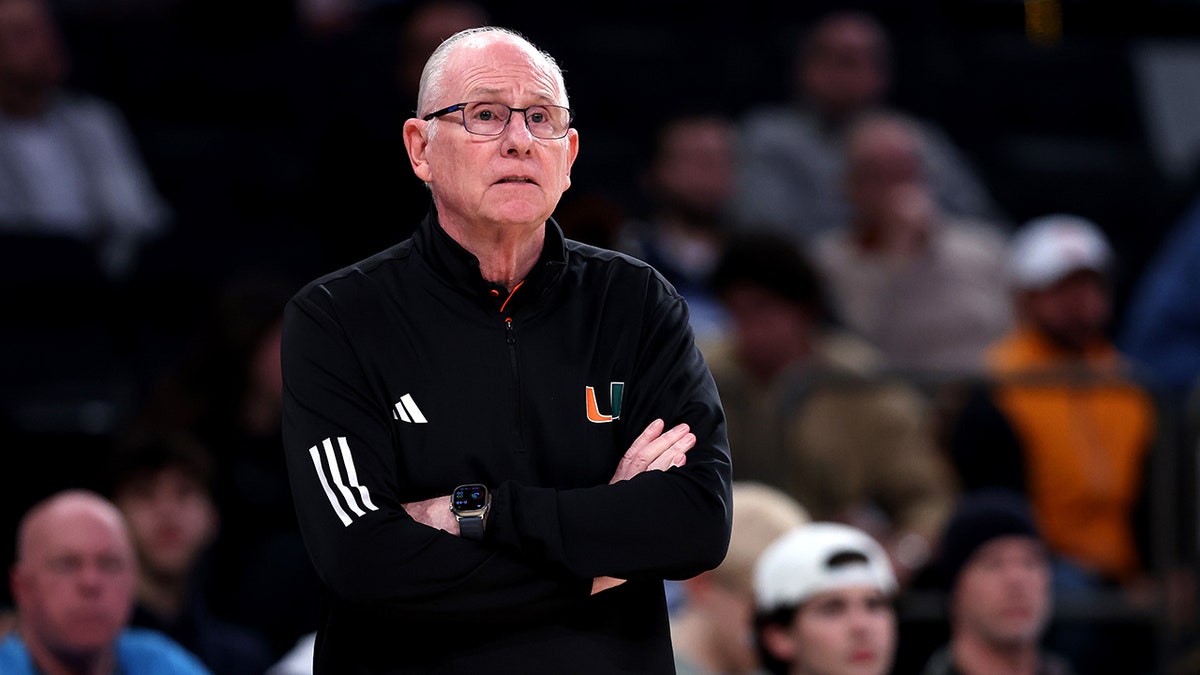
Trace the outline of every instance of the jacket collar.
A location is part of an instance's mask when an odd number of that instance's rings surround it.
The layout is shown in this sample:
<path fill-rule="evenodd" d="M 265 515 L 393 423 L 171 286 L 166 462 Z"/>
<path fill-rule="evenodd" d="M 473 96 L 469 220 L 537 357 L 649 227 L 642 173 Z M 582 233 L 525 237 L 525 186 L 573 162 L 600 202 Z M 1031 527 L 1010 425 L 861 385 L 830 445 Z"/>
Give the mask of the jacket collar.
<path fill-rule="evenodd" d="M 566 265 L 567 253 L 564 236 L 558 224 L 551 218 L 546 223 L 544 244 L 538 260 L 510 300 L 505 287 L 485 280 L 481 274 L 478 258 L 447 234 L 439 222 L 435 206 L 431 206 L 428 213 L 413 235 L 414 248 L 438 276 L 468 296 L 497 308 L 509 299 L 507 310 L 540 297 L 557 281 Z"/>

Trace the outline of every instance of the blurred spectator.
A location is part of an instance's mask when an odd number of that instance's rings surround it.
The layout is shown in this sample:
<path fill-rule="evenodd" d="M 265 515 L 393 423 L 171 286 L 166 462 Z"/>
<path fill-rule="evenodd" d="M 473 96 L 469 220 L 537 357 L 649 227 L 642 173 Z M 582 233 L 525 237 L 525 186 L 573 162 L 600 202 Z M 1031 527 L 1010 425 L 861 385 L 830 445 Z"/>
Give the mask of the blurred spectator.
<path fill-rule="evenodd" d="M 379 31 L 385 28 L 387 44 L 344 61 L 342 68 L 324 74 L 339 93 L 338 103 L 323 102 L 331 117 L 316 139 L 315 173 L 303 201 L 309 206 L 304 215 L 318 237 L 327 270 L 338 269 L 403 240 L 409 233 L 411 214 L 425 211 L 431 204 L 429 190 L 411 172 L 401 133 L 404 120 L 415 115 L 420 74 L 427 57 L 444 39 L 460 30 L 487 24 L 490 16 L 482 4 L 464 0 L 428 0 L 407 4 L 401 22 L 385 22 L 378 27 L 365 22 L 361 30 Z M 359 35 L 357 39 L 365 41 L 369 35 Z"/>
<path fill-rule="evenodd" d="M 733 187 L 733 129 L 729 120 L 717 113 L 687 112 L 664 122 L 657 131 L 653 155 L 642 177 L 642 188 L 651 208 L 647 217 L 628 223 L 618 245 L 621 250 L 651 264 L 667 278 L 687 301 L 693 328 L 702 343 L 720 339 L 728 326 L 723 310 L 709 288 L 709 277 L 721 253 L 729 227 L 729 208 Z"/>
<path fill-rule="evenodd" d="M 111 497 L 126 518 L 140 563 L 132 625 L 161 630 L 198 656 L 216 675 L 261 675 L 273 658 L 264 639 L 245 627 L 215 618 L 209 611 L 203 585 L 207 560 L 206 556 L 219 530 L 219 516 L 211 493 L 212 462 L 208 449 L 191 439 L 180 436 L 136 440 L 120 447 L 113 458 Z"/>
<path fill-rule="evenodd" d="M 892 667 L 897 641 L 897 621 L 893 601 L 898 587 L 887 558 L 877 542 L 861 530 L 837 523 L 816 522 L 801 526 L 779 537 L 762 554 L 755 565 L 754 576 L 756 638 L 764 664 L 773 675 L 886 675 Z"/>
<path fill-rule="evenodd" d="M 749 675 L 762 672 L 753 636 L 753 567 L 762 552 L 776 537 L 809 521 L 803 506 L 781 491 L 761 483 L 738 481 L 733 484 L 733 527 L 728 553 L 721 566 L 680 583 L 683 590 L 684 605 L 672 615 L 671 631 L 678 675 Z"/>
<path fill-rule="evenodd" d="M 1019 318 L 1018 326 L 989 350 L 986 361 L 991 381 L 973 391 L 950 434 L 950 449 L 966 490 L 995 486 L 1013 488 L 1029 497 L 1040 532 L 1056 560 L 1057 589 L 1129 587 L 1147 572 L 1147 465 L 1157 433 L 1157 415 L 1154 400 L 1140 384 L 1128 377 L 1127 362 L 1105 335 L 1111 309 L 1109 274 L 1114 259 L 1111 247 L 1096 224 L 1077 216 L 1057 214 L 1034 219 L 1023 227 L 1012 242 L 1011 276 Z"/>
<path fill-rule="evenodd" d="M 1042 641 L 1054 611 L 1050 562 L 1024 497 L 1008 490 L 984 490 L 963 496 L 944 533 L 935 565 L 941 590 L 947 594 L 951 640 L 932 655 L 922 675 L 994 675 L 1004 673 L 1036 675 L 1068 675 L 1072 670 L 1065 658 L 1042 650 Z"/>
<path fill-rule="evenodd" d="M 28 509 L 18 528 L 16 560 L 10 578 L 17 611 L 17 627 L 0 641 L 0 671 L 8 675 L 120 673 L 124 675 L 206 675 L 210 673 L 193 654 L 157 631 L 127 627 L 133 607 L 138 562 L 128 530 L 119 510 L 110 502 L 94 492 L 73 489 L 56 493 Z"/>
<path fill-rule="evenodd" d="M 281 436 L 282 378 L 280 368 L 279 344 L 283 306 L 297 286 L 287 277 L 264 272 L 232 279 L 219 295 L 218 301 L 180 363 L 155 384 L 136 426 L 147 433 L 190 433 L 212 451 L 215 462 L 215 495 L 222 526 L 213 551 L 213 576 L 209 597 L 215 614 L 257 630 L 268 642 L 277 657 L 301 635 L 317 628 L 319 582 L 301 542 L 285 464 Z"/>
<path fill-rule="evenodd" d="M 1128 302 L 1118 340 L 1122 350 L 1169 394 L 1181 401 L 1200 381 L 1200 304 L 1193 295 L 1200 284 L 1200 199 L 1198 199 L 1162 241 L 1156 254 L 1145 269 Z"/>
<path fill-rule="evenodd" d="M 891 74 L 890 38 L 883 26 L 871 15 L 852 11 L 835 11 L 819 19 L 797 44 L 793 71 L 794 99 L 787 105 L 752 108 L 741 123 L 740 164 L 737 209 L 739 221 L 754 226 L 768 225 L 790 234 L 804 244 L 822 232 L 849 225 L 854 218 L 854 207 L 846 201 L 843 178 L 848 130 L 861 115 L 883 108 L 888 97 Z M 940 209 L 951 215 L 994 218 L 998 215 L 986 190 L 967 161 L 944 134 L 930 123 L 914 124 L 914 131 L 922 140 L 919 160 L 929 179 L 931 195 Z"/>
<path fill-rule="evenodd" d="M 94 246 L 102 268 L 116 280 L 131 272 L 141 245 L 169 228 L 169 209 L 155 188 L 121 112 L 108 101 L 65 88 L 70 60 L 50 5 L 43 0 L 0 0 L 0 231 L 11 234 L 25 232 L 46 233 L 83 240 Z"/>
<path fill-rule="evenodd" d="M 882 351 L 889 367 L 923 374 L 978 373 L 985 348 L 1011 325 L 1011 311 L 1003 274 L 1007 246 L 1003 234 L 992 224 L 961 218 L 941 209 L 933 198 L 933 187 L 921 162 L 922 138 L 914 121 L 902 115 L 883 113 L 861 116 L 847 133 L 845 186 L 853 214 L 848 224 L 822 233 L 813 244 L 814 260 L 828 284 L 834 309 L 846 323 Z"/>
<path fill-rule="evenodd" d="M 922 566 L 953 504 L 955 488 L 952 472 L 937 450 L 924 397 L 901 379 L 877 377 L 875 353 L 833 322 L 825 310 L 819 280 L 793 241 L 775 233 L 742 234 L 731 239 L 713 275 L 713 285 L 733 320 L 729 343 L 707 354 L 725 407 L 731 452 L 740 478 L 774 485 L 800 501 L 815 519 L 848 522 L 867 530 L 886 545 L 903 583 Z"/>

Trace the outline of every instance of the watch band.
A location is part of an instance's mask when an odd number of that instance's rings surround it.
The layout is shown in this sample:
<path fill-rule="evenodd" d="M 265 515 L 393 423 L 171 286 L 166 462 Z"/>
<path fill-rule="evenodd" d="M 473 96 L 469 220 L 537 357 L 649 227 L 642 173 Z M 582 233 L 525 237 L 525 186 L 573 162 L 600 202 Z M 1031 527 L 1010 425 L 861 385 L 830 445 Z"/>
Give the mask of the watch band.
<path fill-rule="evenodd" d="M 461 516 L 457 517 L 460 528 L 461 535 L 465 538 L 475 540 L 482 540 L 484 532 L 484 520 L 482 515 L 478 516 Z"/>

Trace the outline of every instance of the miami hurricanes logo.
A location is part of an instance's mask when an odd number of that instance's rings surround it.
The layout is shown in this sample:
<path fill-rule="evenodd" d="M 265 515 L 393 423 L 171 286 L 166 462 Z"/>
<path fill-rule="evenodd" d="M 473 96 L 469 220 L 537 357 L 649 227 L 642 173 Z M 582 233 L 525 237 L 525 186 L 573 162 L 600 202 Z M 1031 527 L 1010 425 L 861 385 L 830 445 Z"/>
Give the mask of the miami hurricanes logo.
<path fill-rule="evenodd" d="M 610 382 L 610 389 L 611 415 L 606 415 L 600 411 L 594 387 L 586 385 L 586 407 L 588 421 L 595 423 L 607 423 L 619 419 L 624 382 Z"/>

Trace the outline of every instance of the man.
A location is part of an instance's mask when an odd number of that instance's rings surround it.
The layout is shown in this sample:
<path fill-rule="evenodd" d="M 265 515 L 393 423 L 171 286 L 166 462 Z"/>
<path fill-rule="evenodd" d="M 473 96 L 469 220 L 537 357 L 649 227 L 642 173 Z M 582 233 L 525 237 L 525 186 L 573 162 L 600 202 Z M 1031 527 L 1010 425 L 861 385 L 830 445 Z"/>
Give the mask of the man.
<path fill-rule="evenodd" d="M 810 521 L 804 507 L 785 493 L 762 483 L 739 481 L 733 485 L 733 526 L 728 554 L 723 562 L 716 568 L 679 583 L 683 597 L 682 605 L 672 617 L 671 627 L 677 675 L 751 675 L 762 672 L 753 637 L 753 566 L 765 548 L 780 535 Z"/>
<path fill-rule="evenodd" d="M 782 535 L 765 550 L 755 566 L 756 636 L 764 662 L 773 675 L 885 675 L 892 668 L 897 640 L 896 614 L 892 604 L 897 590 L 896 580 L 883 550 L 866 532 L 850 526 L 827 522 L 813 522 Z"/>
<path fill-rule="evenodd" d="M 950 435 L 950 451 L 967 490 L 996 485 L 1027 494 L 1042 535 L 1063 571 L 1086 580 L 1089 587 L 1129 587 L 1146 573 L 1146 465 L 1156 436 L 1157 414 L 1152 396 L 1129 376 L 1128 364 L 1105 333 L 1111 313 L 1110 279 L 1114 253 L 1097 224 L 1069 214 L 1054 214 L 1030 220 L 1014 237 L 1009 266 L 1019 324 L 989 348 L 986 358 L 990 384 L 972 391 Z"/>
<path fill-rule="evenodd" d="M 688 302 L 692 325 L 702 346 L 723 337 L 728 327 L 727 319 L 709 287 L 709 278 L 724 246 L 729 230 L 730 202 L 733 195 L 733 158 L 734 130 L 731 122 L 720 114 L 690 111 L 666 119 L 657 130 L 653 155 L 642 177 L 643 192 L 649 204 L 648 216 L 626 223 L 621 250 L 651 264 L 669 280 Z"/>
<path fill-rule="evenodd" d="M 17 614 L 17 628 L 0 642 L 0 671 L 8 675 L 60 674 L 85 675 L 206 675 L 210 672 L 191 654 L 164 635 L 150 630 L 127 628 L 133 605 L 137 562 L 128 531 L 118 509 L 98 494 L 81 490 L 57 492 L 30 508 L 22 520 L 18 531 L 16 559 L 10 577 Z"/>
<path fill-rule="evenodd" d="M 567 187 L 579 144 L 560 70 L 551 57 L 511 31 L 492 27 L 456 33 L 433 53 L 422 76 L 418 117 L 405 122 L 404 137 L 413 171 L 431 190 L 433 208 L 411 239 L 303 288 L 287 306 L 283 336 L 284 442 L 299 521 L 310 555 L 329 593 L 316 641 L 315 673 L 513 672 L 552 673 L 673 672 L 664 579 L 685 579 L 718 565 L 725 554 L 730 532 L 730 466 L 720 399 L 689 327 L 685 302 L 653 268 L 626 256 L 565 240 L 550 215 Z"/>
<path fill-rule="evenodd" d="M 1065 675 L 1071 670 L 1063 658 L 1042 651 L 1041 642 L 1052 613 L 1051 564 L 1023 497 L 1006 490 L 986 490 L 963 497 L 944 534 L 937 569 L 947 593 L 951 635 L 950 643 L 932 655 L 923 675 Z"/>
<path fill-rule="evenodd" d="M 132 625 L 152 628 L 166 633 L 202 660 L 217 675 L 261 675 L 275 658 L 264 638 L 247 627 L 217 618 L 209 610 L 201 580 L 208 571 L 204 563 L 219 529 L 219 516 L 212 492 L 212 460 L 207 447 L 184 435 L 146 438 L 123 444 L 112 456 L 112 499 L 127 521 L 139 562 Z"/>
<path fill-rule="evenodd" d="M 713 275 L 713 286 L 732 319 L 729 343 L 709 353 L 711 366 L 725 403 L 731 448 L 740 477 L 776 486 L 803 504 L 814 519 L 854 523 L 884 543 L 902 585 L 919 571 L 951 511 L 956 488 L 951 468 L 937 450 L 927 402 L 920 392 L 902 380 L 880 375 L 878 354 L 833 321 L 824 305 L 821 279 L 791 240 L 775 233 L 741 234 L 730 239 Z"/>
<path fill-rule="evenodd" d="M 0 231 L 44 233 L 76 239 L 96 246 L 99 265 L 115 279 L 132 273 L 139 246 L 167 229 L 170 213 L 147 172 L 125 120 L 109 102 L 64 89 L 70 63 L 50 7 L 44 0 L 1 0 L 0 5 Z"/>
<path fill-rule="evenodd" d="M 874 17 L 863 12 L 838 10 L 821 17 L 798 42 L 793 70 L 794 100 L 784 105 L 763 106 L 750 110 L 741 124 L 737 209 L 739 221 L 749 226 L 771 226 L 806 244 L 820 233 L 849 224 L 853 213 L 842 188 L 847 132 L 860 116 L 884 109 L 892 78 L 890 38 L 884 26 Z M 930 175 L 931 188 L 940 207 L 956 216 L 993 217 L 997 210 L 976 172 L 944 133 L 928 122 L 918 128 L 924 141 L 921 158 Z"/>
<path fill-rule="evenodd" d="M 921 159 L 925 143 L 915 122 L 907 116 L 891 113 L 863 114 L 847 131 L 844 186 L 853 212 L 847 225 L 824 232 L 812 242 L 813 259 L 829 286 L 831 302 L 840 318 L 882 352 L 889 366 L 921 375 L 974 374 L 980 370 L 983 351 L 1011 325 L 1011 308 L 1004 284 L 1005 234 L 990 222 L 953 216 L 936 204 L 933 182 Z"/>

